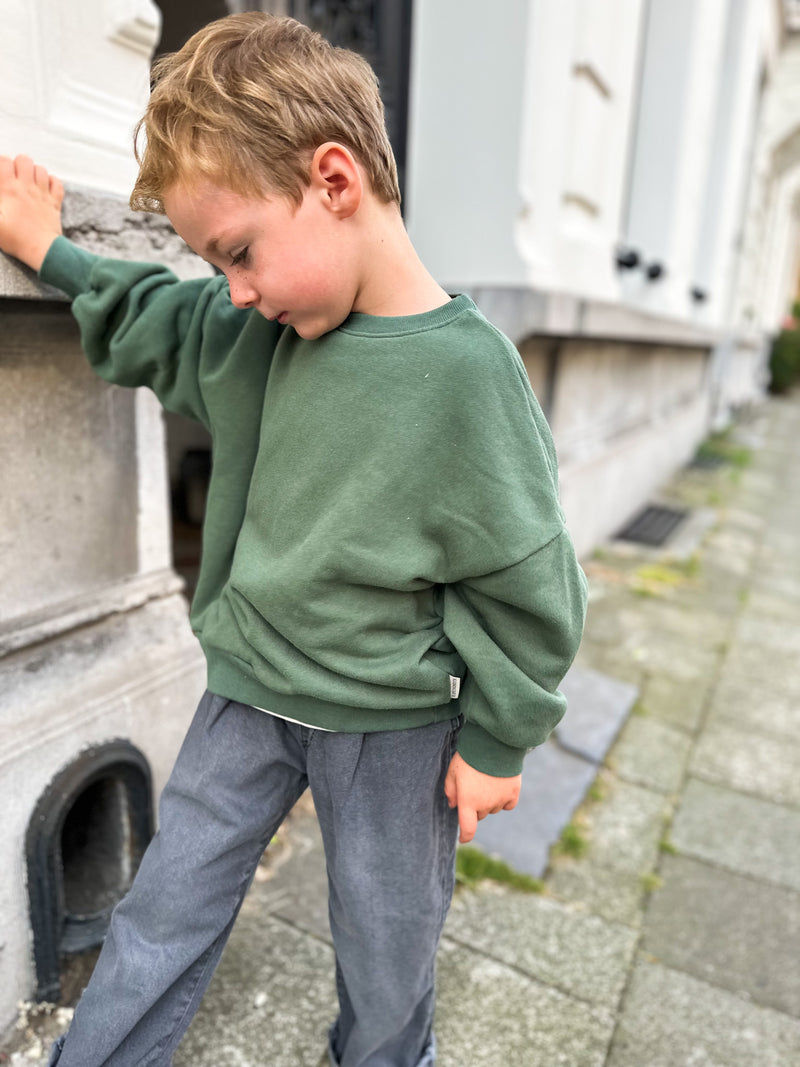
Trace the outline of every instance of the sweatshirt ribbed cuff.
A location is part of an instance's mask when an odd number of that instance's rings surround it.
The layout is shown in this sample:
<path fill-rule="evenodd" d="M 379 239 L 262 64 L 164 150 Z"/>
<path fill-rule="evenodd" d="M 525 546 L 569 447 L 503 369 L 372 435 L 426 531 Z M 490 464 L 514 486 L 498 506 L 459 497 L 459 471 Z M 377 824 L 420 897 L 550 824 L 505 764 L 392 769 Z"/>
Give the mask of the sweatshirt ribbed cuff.
<path fill-rule="evenodd" d="M 488 733 L 476 723 L 466 722 L 460 733 L 457 746 L 458 752 L 468 764 L 483 773 L 498 777 L 514 777 L 522 772 L 523 761 L 527 750 L 510 747 Z"/>
<path fill-rule="evenodd" d="M 72 298 L 86 291 L 90 284 L 89 278 L 93 264 L 97 257 L 75 245 L 65 237 L 59 235 L 52 243 L 39 270 L 39 278 L 44 282 L 60 289 Z"/>

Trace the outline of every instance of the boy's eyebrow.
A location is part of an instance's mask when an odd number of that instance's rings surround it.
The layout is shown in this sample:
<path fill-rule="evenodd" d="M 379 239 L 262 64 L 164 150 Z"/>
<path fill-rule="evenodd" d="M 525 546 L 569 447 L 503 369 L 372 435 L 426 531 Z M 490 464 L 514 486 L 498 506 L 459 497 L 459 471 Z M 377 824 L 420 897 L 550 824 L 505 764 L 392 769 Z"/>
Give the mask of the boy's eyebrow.
<path fill-rule="evenodd" d="M 221 240 L 221 236 L 214 236 L 206 244 L 203 255 L 206 257 L 213 255 L 219 252 L 219 241 Z"/>
<path fill-rule="evenodd" d="M 204 259 L 214 255 L 228 255 L 221 252 L 220 245 L 225 245 L 231 242 L 236 237 L 235 233 L 231 237 L 231 233 L 223 231 L 212 236 L 206 244 L 202 255 Z"/>

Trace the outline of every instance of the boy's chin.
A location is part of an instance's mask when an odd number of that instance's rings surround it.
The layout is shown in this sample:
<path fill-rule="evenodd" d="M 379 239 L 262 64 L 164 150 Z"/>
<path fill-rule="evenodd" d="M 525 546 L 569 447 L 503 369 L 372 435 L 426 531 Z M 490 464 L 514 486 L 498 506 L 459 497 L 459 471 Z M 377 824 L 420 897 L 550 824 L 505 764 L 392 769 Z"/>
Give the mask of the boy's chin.
<path fill-rule="evenodd" d="M 291 320 L 286 324 L 291 326 L 300 337 L 305 340 L 315 340 L 337 328 L 342 323 L 338 322 L 303 321 L 293 322 Z"/>

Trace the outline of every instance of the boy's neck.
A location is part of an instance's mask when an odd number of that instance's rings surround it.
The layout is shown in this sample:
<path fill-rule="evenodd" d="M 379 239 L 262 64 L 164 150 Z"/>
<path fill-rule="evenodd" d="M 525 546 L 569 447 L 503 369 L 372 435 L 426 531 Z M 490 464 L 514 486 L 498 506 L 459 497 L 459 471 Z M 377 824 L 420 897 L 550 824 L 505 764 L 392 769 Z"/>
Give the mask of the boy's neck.
<path fill-rule="evenodd" d="M 404 316 L 424 313 L 445 305 L 451 298 L 430 274 L 421 261 L 406 232 L 401 215 L 396 206 L 379 203 L 373 199 L 369 204 L 361 204 L 368 209 L 361 218 L 363 243 L 362 247 L 363 281 L 353 306 L 353 311 L 378 316 Z"/>

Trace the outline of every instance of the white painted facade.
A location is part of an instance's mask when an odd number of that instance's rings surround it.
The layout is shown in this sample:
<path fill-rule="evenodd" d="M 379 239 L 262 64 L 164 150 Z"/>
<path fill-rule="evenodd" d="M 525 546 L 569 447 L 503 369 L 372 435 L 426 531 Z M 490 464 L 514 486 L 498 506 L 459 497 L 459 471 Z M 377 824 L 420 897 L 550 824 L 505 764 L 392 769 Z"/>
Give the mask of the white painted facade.
<path fill-rule="evenodd" d="M 160 36 L 161 13 L 152 0 L 83 0 L 67 3 L 56 0 L 0 0 L 3 32 L 0 36 L 0 67 L 3 90 L 0 119 L 4 151 L 25 151 L 66 181 L 128 196 L 136 173 L 130 140 L 149 90 L 149 58 Z"/>
<path fill-rule="evenodd" d="M 778 0 L 509 0 L 491 9 L 481 0 L 416 0 L 407 211 L 409 231 L 424 260 L 444 283 L 461 288 L 522 287 L 612 303 L 720 331 L 732 324 L 731 303 L 759 114 L 778 109 L 791 130 L 797 127 L 798 110 L 787 96 L 782 105 L 766 104 L 786 84 L 799 84 L 788 58 L 794 45 L 784 48 L 782 11 Z M 779 268 L 762 271 L 764 325 L 771 329 L 788 293 Z M 618 270 L 614 253 L 620 248 L 636 250 L 642 267 Z M 661 278 L 649 280 L 645 267 L 661 264 Z"/>
<path fill-rule="evenodd" d="M 562 495 L 578 549 L 586 553 L 647 501 L 713 426 L 726 422 L 732 409 L 758 400 L 765 391 L 768 345 L 797 292 L 800 215 L 800 46 L 787 29 L 785 6 L 778 0 L 510 0 L 491 6 L 479 0 L 416 0 L 406 215 L 410 234 L 423 259 L 449 291 L 466 290 L 520 348 L 551 423 L 561 459 Z"/>

